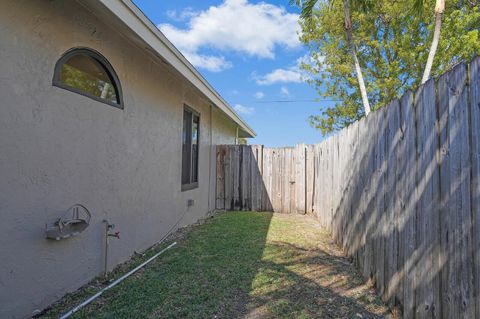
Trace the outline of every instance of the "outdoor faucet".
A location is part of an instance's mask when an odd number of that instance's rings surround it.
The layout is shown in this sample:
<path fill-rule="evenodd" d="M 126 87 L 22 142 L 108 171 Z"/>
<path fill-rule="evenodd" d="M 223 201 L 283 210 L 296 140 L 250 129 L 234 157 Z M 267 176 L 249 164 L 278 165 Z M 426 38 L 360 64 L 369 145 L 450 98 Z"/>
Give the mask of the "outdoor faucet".
<path fill-rule="evenodd" d="M 120 239 L 120 233 L 121 232 L 117 231 L 113 233 L 111 233 L 108 231 L 115 228 L 115 224 L 110 224 L 107 219 L 102 221 L 106 224 L 106 237 L 117 237 L 115 238 Z"/>
<path fill-rule="evenodd" d="M 120 235 L 119 237 L 120 232 L 118 231 L 112 234 L 113 233 L 107 233 L 107 236 L 112 237 L 117 237 L 115 238 L 120 239 Z"/>
<path fill-rule="evenodd" d="M 120 239 L 120 233 L 121 232 L 117 231 L 113 233 L 110 233 L 110 229 L 111 230 L 115 228 L 115 224 L 111 224 L 105 219 L 104 218 L 103 223 L 105 223 L 105 233 L 104 260 L 104 277 L 107 278 L 107 274 L 108 256 L 108 252 L 109 242 L 108 238 L 110 237 L 114 237 L 118 239 Z"/>

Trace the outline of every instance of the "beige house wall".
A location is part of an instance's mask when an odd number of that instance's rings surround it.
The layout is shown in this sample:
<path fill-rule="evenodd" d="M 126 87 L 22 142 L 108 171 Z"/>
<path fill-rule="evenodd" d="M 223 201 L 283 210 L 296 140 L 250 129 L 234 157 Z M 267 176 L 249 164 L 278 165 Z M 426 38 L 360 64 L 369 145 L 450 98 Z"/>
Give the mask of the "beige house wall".
<path fill-rule="evenodd" d="M 115 224 L 122 239 L 110 241 L 109 269 L 126 260 L 136 251 L 142 251 L 160 240 L 182 216 L 179 226 L 187 225 L 205 216 L 214 206 L 214 156 L 211 145 L 234 143 L 236 125 L 208 101 L 170 66 L 131 41 L 73 0 L 0 1 L 0 259 L 0 318 L 18 318 L 27 317 L 84 284 L 103 271 L 104 218 Z M 96 50 L 106 57 L 116 71 L 122 86 L 125 109 L 121 110 L 52 85 L 54 66 L 63 53 L 74 47 L 87 47 Z M 184 103 L 201 113 L 199 173 L 199 188 L 181 192 L 181 142 L 183 107 Z M 55 221 L 74 203 L 83 203 L 93 214 L 89 227 L 77 237 L 59 241 L 46 240 L 44 236 L 45 224 Z M 187 208 L 188 199 L 194 199 L 194 207 Z"/>

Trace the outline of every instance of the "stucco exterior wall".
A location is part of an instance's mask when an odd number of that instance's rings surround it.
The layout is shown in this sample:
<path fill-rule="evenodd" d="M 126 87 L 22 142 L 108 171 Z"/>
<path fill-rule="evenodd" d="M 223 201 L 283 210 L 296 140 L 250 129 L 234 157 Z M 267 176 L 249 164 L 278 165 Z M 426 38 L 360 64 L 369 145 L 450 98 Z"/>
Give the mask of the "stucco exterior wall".
<path fill-rule="evenodd" d="M 41 309 L 100 274 L 103 268 L 103 254 L 104 218 L 115 224 L 122 239 L 111 241 L 109 252 L 109 269 L 126 260 L 136 251 L 142 251 L 157 242 L 182 217 L 179 226 L 189 224 L 205 216 L 214 206 L 214 156 L 211 145 L 235 143 L 235 125 L 208 102 L 170 67 L 130 42 L 73 0 L 0 1 L 0 130 L 0 318 L 23 318 Z M 56 62 L 64 52 L 73 47 L 88 47 L 96 50 L 106 57 L 114 68 L 121 82 L 125 108 L 121 110 L 52 85 L 53 70 Z M 201 113 L 199 173 L 199 188 L 181 192 L 181 140 L 183 108 L 184 103 Z M 75 203 L 83 203 L 92 213 L 91 225 L 77 237 L 54 242 L 44 238 L 45 223 L 53 222 Z M 194 207 L 187 208 L 188 199 L 195 200 Z"/>

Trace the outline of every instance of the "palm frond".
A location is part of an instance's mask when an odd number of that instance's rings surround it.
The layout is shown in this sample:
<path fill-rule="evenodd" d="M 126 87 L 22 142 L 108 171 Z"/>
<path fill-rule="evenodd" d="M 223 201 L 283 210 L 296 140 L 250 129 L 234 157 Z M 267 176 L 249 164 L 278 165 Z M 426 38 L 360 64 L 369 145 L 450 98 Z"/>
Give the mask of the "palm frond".
<path fill-rule="evenodd" d="M 412 8 L 414 12 L 414 14 L 419 15 L 417 16 L 422 16 L 424 12 L 424 6 L 425 0 L 415 0 Z"/>
<path fill-rule="evenodd" d="M 363 12 L 367 12 L 373 9 L 376 3 L 376 1 L 374 0 L 350 0 L 351 6 L 355 9 Z"/>
<path fill-rule="evenodd" d="M 300 17 L 305 20 L 311 20 L 311 19 L 313 15 L 313 10 L 318 0 L 290 0 L 290 4 L 298 6 L 301 10 Z"/>

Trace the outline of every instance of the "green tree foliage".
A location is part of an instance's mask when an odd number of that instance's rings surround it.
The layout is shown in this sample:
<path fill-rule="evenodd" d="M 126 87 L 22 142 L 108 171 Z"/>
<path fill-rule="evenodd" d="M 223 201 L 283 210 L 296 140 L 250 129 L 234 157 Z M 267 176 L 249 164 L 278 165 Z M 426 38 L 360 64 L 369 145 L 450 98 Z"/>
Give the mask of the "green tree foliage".
<path fill-rule="evenodd" d="M 241 145 L 248 145 L 248 140 L 245 138 L 238 138 L 238 144 Z"/>
<path fill-rule="evenodd" d="M 369 100 L 374 110 L 383 107 L 406 91 L 419 85 L 423 74 L 433 35 L 435 0 L 422 0 L 423 9 L 416 6 L 417 0 L 379 0 L 366 11 L 354 6 L 351 13 L 352 17 L 354 39 L 367 88 Z M 334 106 L 322 110 L 321 113 L 310 117 L 311 124 L 325 134 L 341 129 L 362 117 L 364 112 L 351 57 L 346 40 L 341 0 L 330 3 L 319 1 L 313 11 L 313 17 L 309 19 L 302 18 L 300 22 L 302 27 L 301 41 L 309 48 L 312 62 L 302 65 L 309 75 L 309 82 L 314 85 L 320 96 L 341 101 Z M 438 76 L 462 60 L 468 61 L 480 53 L 480 3 L 476 0 L 447 1 L 443 21 L 440 40 L 432 69 L 432 76 Z"/>

